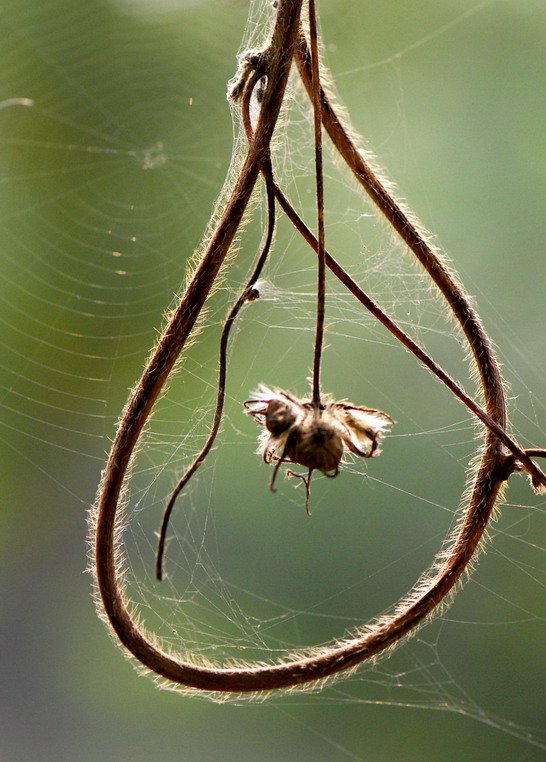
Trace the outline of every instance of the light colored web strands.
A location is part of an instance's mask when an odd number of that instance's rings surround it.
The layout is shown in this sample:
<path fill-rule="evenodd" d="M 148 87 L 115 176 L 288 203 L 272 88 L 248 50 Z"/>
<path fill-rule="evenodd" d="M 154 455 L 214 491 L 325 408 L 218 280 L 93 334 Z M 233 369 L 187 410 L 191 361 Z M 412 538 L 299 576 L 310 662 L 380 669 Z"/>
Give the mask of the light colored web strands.
<path fill-rule="evenodd" d="M 332 140 L 356 176 L 430 274 L 463 327 L 480 372 L 485 400 L 488 430 L 468 498 L 468 504 L 446 550 L 439 555 L 436 563 L 391 613 L 358 629 L 354 636 L 299 656 L 286 655 L 284 661 L 221 667 L 182 659 L 159 648 L 140 628 L 131 615 L 118 582 L 115 540 L 116 512 L 128 466 L 150 412 L 200 312 L 238 228 L 257 177 L 267 158 L 272 134 L 278 116 L 292 58 L 295 52 L 299 70 L 306 87 L 309 81 L 307 44 L 299 29 L 301 2 L 294 0 L 279 1 L 273 32 L 263 57 L 267 64 L 267 85 L 256 130 L 231 195 L 204 252 L 203 257 L 129 401 L 116 436 L 101 486 L 96 526 L 96 569 L 98 585 L 105 613 L 120 641 L 143 665 L 168 681 L 205 691 L 233 693 L 265 691 L 313 683 L 349 669 L 387 649 L 424 621 L 451 591 L 472 558 L 490 518 L 500 488 L 512 469 L 515 457 L 543 485 L 545 477 L 505 433 L 506 414 L 500 373 L 486 336 L 464 293 L 407 216 L 402 212 L 361 157 L 326 97 L 322 93 L 322 121 Z M 506 456 L 498 439 L 518 450 L 514 456 Z"/>

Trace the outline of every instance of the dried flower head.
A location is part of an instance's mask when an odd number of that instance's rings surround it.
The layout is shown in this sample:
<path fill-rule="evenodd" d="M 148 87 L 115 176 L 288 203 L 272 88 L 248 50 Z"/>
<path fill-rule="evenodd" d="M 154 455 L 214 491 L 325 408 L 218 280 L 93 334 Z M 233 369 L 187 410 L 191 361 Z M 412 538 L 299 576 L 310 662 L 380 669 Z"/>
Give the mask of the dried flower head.
<path fill-rule="evenodd" d="M 306 487 L 306 508 L 308 513 L 310 480 L 313 470 L 320 470 L 326 477 L 334 478 L 339 472 L 339 468 L 345 449 L 358 456 L 368 458 L 379 454 L 379 441 L 393 420 L 382 411 L 355 406 L 345 402 L 324 401 L 319 407 L 315 407 L 310 399 L 298 399 L 281 390 L 272 390 L 262 384 L 252 398 L 244 403 L 245 409 L 264 429 L 260 435 L 258 451 L 266 463 L 276 462 L 270 485 L 271 490 L 275 491 L 275 478 L 282 463 L 298 464 L 309 469 L 306 475 L 297 474 L 289 470 L 287 474 L 302 479 Z"/>

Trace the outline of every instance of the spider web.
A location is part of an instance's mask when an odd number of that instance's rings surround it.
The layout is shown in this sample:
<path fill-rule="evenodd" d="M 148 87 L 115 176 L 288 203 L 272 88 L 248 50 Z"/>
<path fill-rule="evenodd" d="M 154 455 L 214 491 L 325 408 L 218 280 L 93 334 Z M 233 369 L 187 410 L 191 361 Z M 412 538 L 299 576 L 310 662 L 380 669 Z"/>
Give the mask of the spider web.
<path fill-rule="evenodd" d="M 228 170 L 233 138 L 224 94 L 244 27 L 242 50 L 261 44 L 273 11 L 267 3 L 244 5 L 225 3 L 51 3 L 3 3 L 2 18 L 7 35 L 0 84 L 0 139 L 2 147 L 2 420 L 9 505 L 6 545 L 23 543 L 11 584 L 32 584 L 46 596 L 39 570 L 47 567 L 60 590 L 82 565 L 83 512 L 91 502 L 118 416 L 167 312 L 183 288 L 187 260 L 199 242 Z M 198 660 L 226 663 L 271 659 L 340 637 L 393 606 L 432 562 L 454 522 L 480 433 L 471 417 L 329 275 L 323 387 L 337 398 L 385 410 L 397 421 L 379 459 L 349 462 L 336 480 L 313 478 L 309 520 L 298 481 L 279 479 L 277 495 L 267 491 L 271 472 L 255 455 L 257 428 L 241 406 L 260 381 L 306 395 L 311 364 L 316 284 L 315 260 L 286 221 L 279 219 L 275 246 L 260 286 L 261 298 L 245 307 L 231 341 L 225 419 L 215 449 L 176 505 L 166 555 L 167 581 L 153 580 L 155 534 L 168 493 L 207 435 L 216 391 L 217 345 L 222 322 L 257 254 L 265 222 L 260 189 L 236 254 L 208 305 L 201 331 L 157 407 L 144 435 L 130 481 L 123 536 L 128 594 L 146 625 L 164 645 Z M 535 189 L 542 167 L 538 159 L 539 28 L 546 20 L 539 4 L 465 3 L 455 18 L 449 5 L 422 2 L 403 12 L 393 6 L 361 18 L 347 1 L 323 10 L 324 52 L 356 127 L 361 130 L 431 229 L 437 230 L 499 349 L 509 389 L 512 430 L 523 446 L 544 445 L 544 303 L 537 281 L 542 245 Z M 460 758 L 455 751 L 472 742 L 477 758 L 539 759 L 546 745 L 541 714 L 544 698 L 544 504 L 519 476 L 513 478 L 475 570 L 450 607 L 393 652 L 346 678 L 311 692 L 268 696 L 264 706 L 215 707 L 199 702 L 212 723 L 220 710 L 243 735 L 247 716 L 268 729 L 272 747 L 280 722 L 313 759 L 397 758 Z M 361 285 L 471 393 L 477 395 L 460 337 L 426 279 L 326 150 L 327 246 Z M 295 78 L 274 146 L 274 164 L 280 184 L 312 228 L 314 224 L 309 107 Z M 48 609 L 68 632 L 64 650 L 84 654 L 102 641 L 89 609 L 80 605 L 87 577 L 75 597 Z M 22 758 L 21 722 L 14 715 L 5 750 Z M 123 674 L 123 661 L 114 657 L 110 671 L 97 664 L 103 690 Z M 80 615 L 94 635 L 70 641 Z M 76 550 L 57 555 L 68 523 Z M 235 115 L 235 165 L 245 144 Z M 20 695 L 9 702 L 28 711 L 22 677 Z M 127 698 L 108 698 L 115 713 Z M 141 741 L 131 756 L 147 758 Z M 395 722 L 401 746 L 389 739 Z M 502 61 L 498 41 L 510 40 Z M 514 136 L 514 113 L 524 115 Z M 21 619 L 17 602 L 7 613 Z M 208 758 L 201 745 L 192 758 Z"/>

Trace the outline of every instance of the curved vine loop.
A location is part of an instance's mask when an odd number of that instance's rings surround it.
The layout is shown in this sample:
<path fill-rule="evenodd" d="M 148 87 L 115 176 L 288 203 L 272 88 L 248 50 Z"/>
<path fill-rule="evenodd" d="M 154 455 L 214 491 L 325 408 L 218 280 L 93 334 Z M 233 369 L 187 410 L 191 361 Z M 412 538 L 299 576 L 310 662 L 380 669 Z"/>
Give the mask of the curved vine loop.
<path fill-rule="evenodd" d="M 464 291 L 410 219 L 394 201 L 356 148 L 325 94 L 321 94 L 323 124 L 340 153 L 368 193 L 427 270 L 453 310 L 469 342 L 480 375 L 488 418 L 497 434 L 488 423 L 484 444 L 464 514 L 447 551 L 439 556 L 435 567 L 422 577 L 391 614 L 361 628 L 355 636 L 282 663 L 260 663 L 234 667 L 207 666 L 179 658 L 158 648 L 131 616 L 118 580 L 118 560 L 115 543 L 116 517 L 124 480 L 140 435 L 155 402 L 196 321 L 239 226 L 260 170 L 267 165 L 270 142 L 280 108 L 294 54 L 303 81 L 309 91 L 309 53 L 299 25 L 302 0 L 278 0 L 274 27 L 268 47 L 248 61 L 250 70 L 258 63 L 267 67 L 267 83 L 257 126 L 229 200 L 180 303 L 173 314 L 124 410 L 100 487 L 97 510 L 95 548 L 97 581 L 104 611 L 119 641 L 146 667 L 171 682 L 201 690 L 230 693 L 266 691 L 314 682 L 353 667 L 391 646 L 427 618 L 453 588 L 475 552 L 490 517 L 501 485 L 520 464 L 544 487 L 546 478 L 525 452 L 514 446 L 519 454 L 506 455 L 499 435 L 512 442 L 505 432 L 507 421 L 504 393 L 499 368 L 484 330 Z M 360 291 L 346 274 L 338 274 L 356 296 Z M 543 450 L 532 450 L 529 455 L 544 456 Z"/>

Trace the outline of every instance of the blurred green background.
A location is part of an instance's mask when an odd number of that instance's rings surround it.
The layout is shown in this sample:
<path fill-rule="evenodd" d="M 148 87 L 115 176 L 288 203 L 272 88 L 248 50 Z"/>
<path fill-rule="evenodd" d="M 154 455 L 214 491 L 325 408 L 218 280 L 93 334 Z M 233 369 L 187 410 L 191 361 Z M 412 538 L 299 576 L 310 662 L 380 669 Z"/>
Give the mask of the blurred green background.
<path fill-rule="evenodd" d="M 118 415 L 183 280 L 185 261 L 198 245 L 229 165 L 233 131 L 225 94 L 247 22 L 248 3 L 235 0 L 91 0 L 83 4 L 60 0 L 0 0 L 3 34 L 0 73 L 0 253 L 2 260 L 2 430 L 4 499 L 2 513 L 2 697 L 0 757 L 6 760 L 285 760 L 539 760 L 545 757 L 544 618 L 544 498 L 533 496 L 522 478 L 513 479 L 488 549 L 450 609 L 388 658 L 320 694 L 272 697 L 264 703 L 224 705 L 160 690 L 130 667 L 95 614 L 86 566 L 86 511 L 94 496 Z M 240 415 L 240 402 L 260 380 L 304 391 L 313 302 L 313 269 L 299 265 L 289 232 L 281 226 L 270 290 L 241 324 L 231 359 L 231 390 L 220 453 L 191 492 L 190 542 L 180 512 L 170 550 L 172 608 L 190 573 L 209 599 L 208 617 L 218 597 L 227 606 L 217 620 L 241 607 L 243 624 L 226 623 L 226 640 L 244 629 L 243 648 L 251 650 L 253 616 L 261 618 L 255 629 L 268 648 L 319 643 L 391 607 L 429 565 L 451 525 L 475 442 L 469 419 L 384 333 L 334 295 L 324 374 L 327 388 L 360 404 L 386 408 L 399 422 L 371 474 L 393 488 L 367 484 L 354 469 L 331 484 L 317 478 L 312 487 L 313 521 L 306 518 L 300 492 L 287 482 L 276 497 L 268 494 L 265 466 L 241 458 L 255 449 L 255 425 Z M 525 446 L 545 446 L 544 110 L 546 5 L 537 1 L 371 3 L 335 0 L 320 7 L 326 60 L 355 125 L 412 207 L 448 254 L 475 301 L 499 353 L 509 385 L 514 431 Z M 152 534 L 168 487 L 179 470 L 172 444 L 182 437 L 185 456 L 200 445 L 213 393 L 218 325 L 260 238 L 259 214 L 223 289 L 211 304 L 207 327 L 159 411 L 139 464 L 140 479 L 165 456 L 173 460 L 141 497 L 137 478 L 128 538 L 144 604 L 154 599 Z M 422 325 L 423 337 L 458 378 L 472 390 L 458 341 L 446 337 L 439 312 L 421 316 L 418 301 L 403 302 L 409 276 L 400 274 L 383 297 L 401 320 Z M 345 182 L 332 202 L 332 240 L 351 241 L 346 224 L 361 213 Z M 453 438 L 407 435 L 449 427 Z M 346 250 L 344 261 L 362 275 L 367 270 Z M 230 612 L 226 602 L 237 587 L 242 592 Z M 227 589 L 212 585 L 215 568 Z M 270 6 L 255 4 L 257 18 Z"/>

